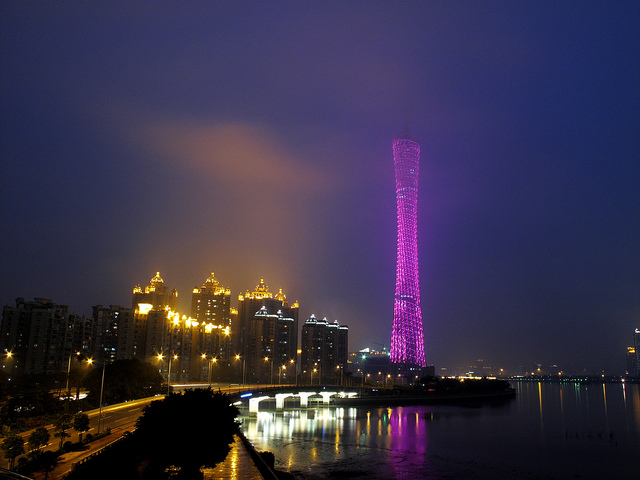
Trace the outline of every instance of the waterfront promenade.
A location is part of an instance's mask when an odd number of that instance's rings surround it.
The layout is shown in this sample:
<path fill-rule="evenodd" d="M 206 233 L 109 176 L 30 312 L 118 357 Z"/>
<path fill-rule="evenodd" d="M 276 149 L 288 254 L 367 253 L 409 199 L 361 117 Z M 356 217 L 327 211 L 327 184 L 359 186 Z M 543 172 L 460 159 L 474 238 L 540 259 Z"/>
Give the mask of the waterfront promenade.
<path fill-rule="evenodd" d="M 204 480 L 263 480 L 269 477 L 262 474 L 258 468 L 250 452 L 239 437 L 235 435 L 231 450 L 224 461 L 219 464 L 214 468 L 204 470 Z M 114 442 L 114 436 L 105 437 L 103 442 L 97 441 L 91 451 L 71 452 L 65 454 L 61 456 L 57 467 L 48 475 L 48 479 L 53 480 L 63 479 L 71 470 L 74 464 L 89 455 L 96 453 L 110 443 Z M 44 472 L 36 472 L 32 478 L 36 480 L 44 480 L 45 476 Z"/>
<path fill-rule="evenodd" d="M 53 471 L 49 473 L 48 478 L 52 480 L 62 479 L 73 470 L 75 464 L 79 463 L 96 454 L 109 445 L 119 440 L 125 432 L 133 430 L 136 421 L 142 412 L 142 409 L 152 401 L 163 399 L 162 395 L 119 404 L 103 408 L 103 421 L 102 428 L 110 427 L 110 434 L 87 444 L 82 450 L 64 453 L 59 457 L 58 464 Z M 206 469 L 205 478 L 214 479 L 255 479 L 274 478 L 268 470 L 263 475 L 255 463 L 261 464 L 260 468 L 264 471 L 265 467 L 262 461 L 255 453 L 249 443 L 244 444 L 240 436 L 236 435 L 230 452 L 225 460 L 212 469 Z M 90 433 L 96 432 L 97 427 L 97 419 L 99 410 L 87 411 L 91 421 Z M 43 449 L 50 450 L 57 450 L 58 440 L 53 437 L 53 426 L 49 424 L 46 428 L 50 431 L 52 438 L 49 444 Z M 45 472 L 37 472 L 31 476 L 37 480 L 45 479 Z M 77 432 L 71 432 L 70 441 L 77 441 Z M 28 438 L 30 431 L 20 434 L 24 439 Z M 0 479 L 10 477 L 3 477 L 0 472 Z"/>

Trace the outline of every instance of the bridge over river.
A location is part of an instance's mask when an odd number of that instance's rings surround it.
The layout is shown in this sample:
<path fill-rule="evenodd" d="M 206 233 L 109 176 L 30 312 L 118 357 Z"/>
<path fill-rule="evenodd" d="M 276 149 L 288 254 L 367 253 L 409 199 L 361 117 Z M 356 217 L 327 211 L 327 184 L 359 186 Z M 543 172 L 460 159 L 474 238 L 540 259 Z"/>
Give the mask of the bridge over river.
<path fill-rule="evenodd" d="M 237 404 L 241 404 L 247 406 L 250 414 L 258 414 L 261 403 L 267 403 L 271 406 L 275 399 L 275 406 L 276 410 L 284 410 L 287 405 L 293 408 L 304 408 L 309 406 L 310 402 L 315 403 L 320 403 L 326 406 L 333 404 L 336 399 L 360 398 L 362 394 L 362 389 L 356 388 L 337 388 L 334 386 L 318 386 L 314 387 L 304 386 L 299 387 L 285 386 L 277 386 L 240 392 L 231 395 L 231 400 Z"/>

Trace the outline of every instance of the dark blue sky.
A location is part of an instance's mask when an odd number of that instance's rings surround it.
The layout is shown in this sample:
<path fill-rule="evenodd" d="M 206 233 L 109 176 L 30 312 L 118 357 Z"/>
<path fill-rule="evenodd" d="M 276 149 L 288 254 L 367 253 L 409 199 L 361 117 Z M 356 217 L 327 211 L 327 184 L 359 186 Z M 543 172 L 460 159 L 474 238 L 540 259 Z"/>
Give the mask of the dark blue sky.
<path fill-rule="evenodd" d="M 626 349 L 640 320 L 640 2 L 102 2 L 4 2 L 0 4 L 0 147 L 1 201 L 0 302 L 10 305 L 15 297 L 45 296 L 85 314 L 96 304 L 130 304 L 132 286 L 146 283 L 159 269 L 167 285 L 179 289 L 182 309 L 187 311 L 191 290 L 213 271 L 234 296 L 254 287 L 262 276 L 273 291 L 282 287 L 290 300 L 299 300 L 303 318 L 313 314 L 348 324 L 352 349 L 390 341 L 395 261 L 395 200 L 391 138 L 407 124 L 422 148 L 419 202 L 419 244 L 422 298 L 428 362 L 455 370 L 482 358 L 487 365 L 510 367 L 539 363 L 566 368 L 603 368 L 612 373 L 623 373 Z"/>

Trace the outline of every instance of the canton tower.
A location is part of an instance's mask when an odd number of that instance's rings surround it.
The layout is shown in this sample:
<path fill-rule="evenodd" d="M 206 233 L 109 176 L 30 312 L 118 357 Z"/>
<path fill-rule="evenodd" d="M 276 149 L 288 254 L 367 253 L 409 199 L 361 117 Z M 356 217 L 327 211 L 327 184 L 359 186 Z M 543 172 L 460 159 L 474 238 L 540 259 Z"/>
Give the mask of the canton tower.
<path fill-rule="evenodd" d="M 426 366 L 423 327 L 420 300 L 417 237 L 417 206 L 420 145 L 408 135 L 396 135 L 393 139 L 393 148 L 396 184 L 397 206 L 397 256 L 395 298 L 390 355 L 391 362 L 397 366 L 400 373 L 408 374 L 410 370 L 419 370 Z"/>

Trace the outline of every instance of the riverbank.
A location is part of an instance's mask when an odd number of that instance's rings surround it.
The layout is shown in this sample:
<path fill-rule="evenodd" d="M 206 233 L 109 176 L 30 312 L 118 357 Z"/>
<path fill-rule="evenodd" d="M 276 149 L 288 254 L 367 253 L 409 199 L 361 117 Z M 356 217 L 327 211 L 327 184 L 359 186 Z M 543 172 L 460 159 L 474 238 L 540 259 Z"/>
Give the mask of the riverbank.
<path fill-rule="evenodd" d="M 608 384 L 595 385 L 513 382 L 517 397 L 503 401 L 454 404 L 385 406 L 325 405 L 319 403 L 309 408 L 261 411 L 259 415 L 252 415 L 246 410 L 241 414 L 242 430 L 257 450 L 275 452 L 275 469 L 287 471 L 297 479 L 314 480 L 343 478 L 389 480 L 412 478 L 475 480 L 503 480 L 579 478 L 585 480 L 628 477 L 629 472 L 640 472 L 640 460 L 636 454 L 640 445 L 640 385 Z"/>

